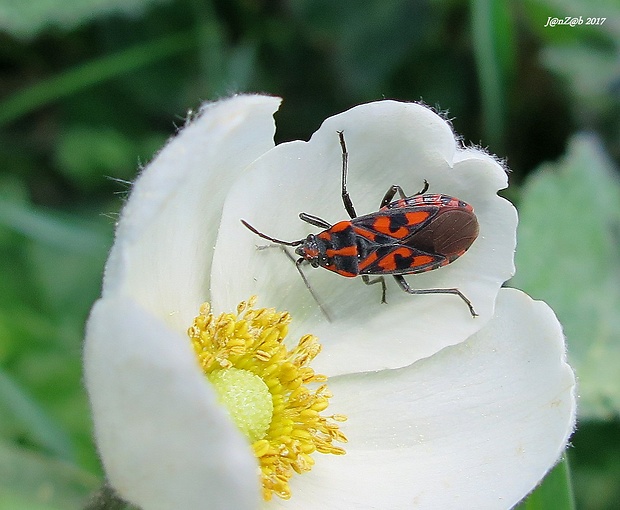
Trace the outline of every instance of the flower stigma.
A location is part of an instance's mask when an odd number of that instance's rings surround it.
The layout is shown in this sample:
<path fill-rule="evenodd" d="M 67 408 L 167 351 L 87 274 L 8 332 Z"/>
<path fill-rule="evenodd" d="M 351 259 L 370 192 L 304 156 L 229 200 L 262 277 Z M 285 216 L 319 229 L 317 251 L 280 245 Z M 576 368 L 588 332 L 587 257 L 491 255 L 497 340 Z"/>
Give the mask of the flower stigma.
<path fill-rule="evenodd" d="M 316 373 L 309 365 L 322 349 L 316 337 L 309 334 L 302 336 L 297 346 L 290 350 L 283 344 L 291 319 L 289 312 L 278 312 L 274 309 L 255 309 L 256 295 L 237 306 L 237 313 L 223 313 L 214 318 L 208 303 L 204 303 L 188 332 L 200 365 L 207 378 L 214 387 L 221 403 L 226 407 L 234 423 L 248 439 L 259 463 L 263 497 L 267 502 L 274 494 L 283 499 L 291 499 L 289 481 L 295 473 L 301 474 L 311 470 L 314 464 L 313 452 L 341 455 L 346 451 L 332 443 L 348 441 L 337 424 L 347 419 L 342 415 L 322 416 L 331 394 L 326 385 L 327 377 Z"/>

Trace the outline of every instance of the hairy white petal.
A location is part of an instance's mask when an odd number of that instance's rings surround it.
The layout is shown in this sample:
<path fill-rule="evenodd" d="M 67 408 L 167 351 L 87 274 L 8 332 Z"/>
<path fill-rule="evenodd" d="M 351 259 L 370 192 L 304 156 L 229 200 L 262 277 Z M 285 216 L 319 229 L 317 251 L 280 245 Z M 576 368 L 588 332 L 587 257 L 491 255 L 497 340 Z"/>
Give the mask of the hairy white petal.
<path fill-rule="evenodd" d="M 86 383 L 92 407 L 97 443 L 109 482 L 122 497 L 146 510 L 168 510 L 173 508 L 210 509 L 252 509 L 258 506 L 259 496 L 256 461 L 245 439 L 237 430 L 217 400 L 214 392 L 199 368 L 188 338 L 168 327 L 162 319 L 151 315 L 132 299 L 118 296 L 100 300 L 93 309 L 88 324 L 84 354 Z"/>
<path fill-rule="evenodd" d="M 213 267 L 213 301 L 218 309 L 228 309 L 245 296 L 258 293 L 262 305 L 291 310 L 298 321 L 291 326 L 292 335 L 303 333 L 304 319 L 314 321 L 313 333 L 319 335 L 324 347 L 322 356 L 316 362 L 316 369 L 329 374 L 402 367 L 463 340 L 483 326 L 493 313 L 495 298 L 502 283 L 512 275 L 517 217 L 514 207 L 495 193 L 507 185 L 506 173 L 499 163 L 479 150 L 460 148 L 448 123 L 428 109 L 418 104 L 381 101 L 359 106 L 326 120 L 309 142 L 298 141 L 279 145 L 252 164 L 239 180 L 226 201 Z M 472 302 L 480 316 L 473 320 L 467 307 L 457 296 L 444 294 L 412 296 L 402 291 L 388 275 L 387 305 L 380 304 L 381 286 L 365 287 L 359 279 L 345 278 L 321 268 L 304 267 L 307 278 L 333 320 L 328 322 L 304 285 L 292 262 L 278 249 L 256 250 L 256 246 L 269 244 L 244 228 L 239 221 L 242 217 L 263 233 L 292 242 L 320 229 L 298 220 L 299 211 L 317 215 L 332 224 L 348 218 L 341 200 L 341 151 L 337 130 L 344 130 L 349 153 L 349 191 L 359 216 L 376 210 L 390 185 L 398 184 L 410 195 L 420 191 L 426 179 L 430 183 L 429 193 L 444 193 L 460 198 L 473 206 L 480 224 L 480 235 L 466 254 L 449 266 L 405 278 L 413 288 L 459 288 Z"/>
<path fill-rule="evenodd" d="M 92 406 L 97 442 L 109 481 L 122 496 L 148 510 L 170 508 L 255 508 L 258 498 L 257 465 L 250 449 L 216 400 L 211 388 L 200 371 L 185 332 L 203 301 L 208 300 L 211 260 L 223 202 L 236 176 L 250 163 L 273 146 L 274 121 L 272 115 L 281 100 L 262 96 L 240 96 L 203 106 L 199 116 L 183 128 L 147 166 L 134 185 L 119 222 L 115 243 L 106 267 L 102 299 L 95 305 L 88 323 L 84 357 L 86 383 Z"/>
<path fill-rule="evenodd" d="M 200 303 L 208 299 L 211 259 L 223 202 L 234 180 L 247 165 L 273 146 L 274 122 L 272 115 L 280 102 L 279 98 L 244 95 L 205 105 L 197 118 L 180 130 L 144 170 L 133 186 L 129 199 L 121 214 L 114 246 L 107 264 L 103 290 L 104 296 L 114 293 L 128 293 L 144 307 L 179 330 L 186 328 L 196 313 Z"/>
<path fill-rule="evenodd" d="M 402 369 L 337 377 L 330 380 L 330 389 L 334 392 L 329 411 L 347 414 L 349 419 L 342 427 L 349 440 L 344 457 L 319 456 L 312 473 L 294 479 L 292 485 L 298 509 L 328 508 L 453 509 L 504 509 L 512 507 L 534 487 L 560 456 L 573 429 L 575 417 L 574 375 L 565 360 L 564 340 L 560 325 L 549 307 L 514 289 L 502 289 L 499 293 L 495 317 L 482 330 L 462 344 L 447 348 L 433 356 Z M 286 507 L 276 504 L 268 508 Z"/>
<path fill-rule="evenodd" d="M 562 331 L 550 308 L 514 290 L 498 290 L 512 273 L 517 218 L 515 208 L 496 194 L 508 184 L 505 172 L 495 159 L 476 149 L 463 149 L 445 121 L 421 105 L 384 101 L 363 105 L 326 120 L 309 142 L 291 142 L 273 148 L 273 113 L 280 100 L 261 96 L 241 96 L 212 104 L 162 150 L 138 179 L 122 215 L 107 268 L 102 299 L 95 305 L 88 323 L 85 350 L 85 378 L 92 405 L 97 440 L 108 478 L 123 497 L 143 508 L 247 509 L 261 507 L 256 461 L 246 441 L 230 421 L 198 366 L 185 333 L 203 300 L 211 300 L 216 312 L 233 310 L 238 302 L 258 293 L 260 306 L 274 306 L 292 312 L 291 340 L 308 331 L 319 335 L 324 347 L 313 368 L 330 376 L 331 411 L 349 416 L 343 428 L 349 439 L 344 456 L 316 455 L 314 470 L 291 480 L 293 500 L 262 503 L 263 508 L 508 508 L 530 491 L 559 456 L 575 423 L 574 376 L 565 361 Z M 335 222 L 347 218 L 340 195 L 341 155 L 337 131 L 344 130 L 350 156 L 349 188 L 358 216 L 375 211 L 389 186 L 398 184 L 411 196 L 429 181 L 429 193 L 447 193 L 473 205 L 480 224 L 480 235 L 466 255 L 445 268 L 406 278 L 413 288 L 458 288 L 470 298 L 480 317 L 473 319 L 464 303 L 452 295 L 409 296 L 389 280 L 387 305 L 379 305 L 380 286 L 365 288 L 361 281 L 306 267 L 306 276 L 333 320 L 328 322 L 306 289 L 293 264 L 279 249 L 256 250 L 256 245 L 269 244 L 240 225 L 241 217 L 268 235 L 293 242 L 321 229 L 298 220 L 301 211 Z"/>

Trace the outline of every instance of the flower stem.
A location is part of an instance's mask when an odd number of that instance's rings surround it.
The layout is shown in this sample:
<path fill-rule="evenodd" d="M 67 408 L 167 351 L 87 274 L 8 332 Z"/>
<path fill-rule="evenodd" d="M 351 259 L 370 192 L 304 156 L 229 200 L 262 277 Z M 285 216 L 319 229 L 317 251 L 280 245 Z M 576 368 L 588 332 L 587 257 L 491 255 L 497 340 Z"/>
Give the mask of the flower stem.
<path fill-rule="evenodd" d="M 105 482 L 98 491 L 94 493 L 86 504 L 83 510 L 129 510 L 133 507 L 120 498 L 115 492 L 113 488 L 106 482 Z"/>

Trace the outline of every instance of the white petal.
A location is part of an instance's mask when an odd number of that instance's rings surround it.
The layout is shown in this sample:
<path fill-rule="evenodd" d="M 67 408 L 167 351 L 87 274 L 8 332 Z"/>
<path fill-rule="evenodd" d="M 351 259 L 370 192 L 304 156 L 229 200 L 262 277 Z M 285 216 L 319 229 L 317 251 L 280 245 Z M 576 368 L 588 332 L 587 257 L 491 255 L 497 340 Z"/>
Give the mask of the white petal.
<path fill-rule="evenodd" d="M 329 411 L 349 415 L 342 428 L 349 439 L 344 457 L 316 455 L 317 464 L 309 474 L 295 477 L 291 486 L 297 509 L 331 508 L 450 509 L 509 509 L 530 491 L 559 458 L 573 429 L 575 416 L 574 375 L 565 360 L 564 340 L 560 325 L 548 306 L 512 289 L 501 289 L 498 298 L 496 316 L 476 335 L 462 344 L 444 350 L 432 357 L 398 370 L 338 377 L 330 380 L 329 385 L 334 394 Z M 276 503 L 269 508 L 285 507 Z"/>
<path fill-rule="evenodd" d="M 317 370 L 329 374 L 401 367 L 463 340 L 483 326 L 492 315 L 498 288 L 512 273 L 517 218 L 514 207 L 495 193 L 508 184 L 505 171 L 493 158 L 477 150 L 460 148 L 448 124 L 431 110 L 416 104 L 381 101 L 360 106 L 326 120 L 308 143 L 299 141 L 279 145 L 251 165 L 231 191 L 225 205 L 213 266 L 213 301 L 218 309 L 229 309 L 249 295 L 258 294 L 262 306 L 273 306 L 291 311 L 296 322 L 291 329 L 291 335 L 306 333 L 304 319 L 313 319 L 312 332 L 320 337 L 324 347 L 323 353 L 316 361 Z M 376 210 L 387 189 L 393 184 L 401 185 L 408 194 L 419 192 L 426 178 L 430 185 L 429 192 L 449 194 L 463 199 L 474 207 L 480 224 L 480 235 L 468 252 L 449 266 L 407 278 L 413 288 L 459 288 L 472 302 L 480 317 L 472 319 L 467 307 L 457 296 L 443 294 L 410 297 L 388 279 L 388 305 L 380 305 L 380 286 L 366 288 L 359 279 L 344 278 L 321 268 L 316 270 L 306 267 L 307 278 L 334 320 L 328 323 L 305 287 L 294 266 L 278 249 L 256 251 L 256 245 L 269 244 L 244 228 L 238 221 L 243 218 L 266 234 L 288 241 L 303 239 L 309 233 L 321 230 L 298 220 L 299 211 L 320 216 L 331 224 L 347 218 L 340 195 L 341 153 L 337 130 L 344 130 L 349 153 L 349 190 L 359 216 Z"/>
<path fill-rule="evenodd" d="M 188 338 L 172 330 L 133 301 L 120 298 L 100 300 L 95 306 L 88 323 L 85 350 L 85 377 L 91 403 L 98 447 L 109 481 L 122 497 L 146 510 L 168 510 L 172 508 L 229 510 L 257 508 L 259 497 L 256 461 L 245 439 L 236 429 L 221 407 L 197 364 Z"/>
<path fill-rule="evenodd" d="M 180 131 L 144 170 L 133 186 L 129 199 L 122 212 L 113 248 L 105 271 L 104 296 L 115 292 L 128 294 L 148 310 L 181 331 L 188 327 L 202 302 L 208 299 L 212 254 L 223 202 L 233 181 L 246 166 L 273 146 L 274 122 L 272 115 L 280 102 L 279 98 L 260 96 L 238 96 L 203 106 L 199 116 Z"/>

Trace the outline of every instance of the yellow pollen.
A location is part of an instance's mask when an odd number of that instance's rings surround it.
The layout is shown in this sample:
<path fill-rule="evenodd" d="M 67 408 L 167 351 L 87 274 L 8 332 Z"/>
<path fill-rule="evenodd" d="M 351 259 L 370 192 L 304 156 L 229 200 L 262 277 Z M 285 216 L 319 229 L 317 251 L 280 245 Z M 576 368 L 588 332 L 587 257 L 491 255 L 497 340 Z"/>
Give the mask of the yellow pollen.
<path fill-rule="evenodd" d="M 346 452 L 333 442 L 345 443 L 347 439 L 337 424 L 346 420 L 344 415 L 321 416 L 321 412 L 327 408 L 331 394 L 326 385 L 327 377 L 316 373 L 308 364 L 320 353 L 321 346 L 316 337 L 308 334 L 303 336 L 296 347 L 288 350 L 283 342 L 291 320 L 288 312 L 278 312 L 273 309 L 253 309 L 257 297 L 238 304 L 237 313 L 224 313 L 214 318 L 208 303 L 203 304 L 188 333 L 201 367 L 237 426 L 248 438 L 259 464 L 263 498 L 268 501 L 274 494 L 283 499 L 291 498 L 289 481 L 293 475 L 310 471 L 314 463 L 311 455 L 316 452 L 341 455 Z"/>

